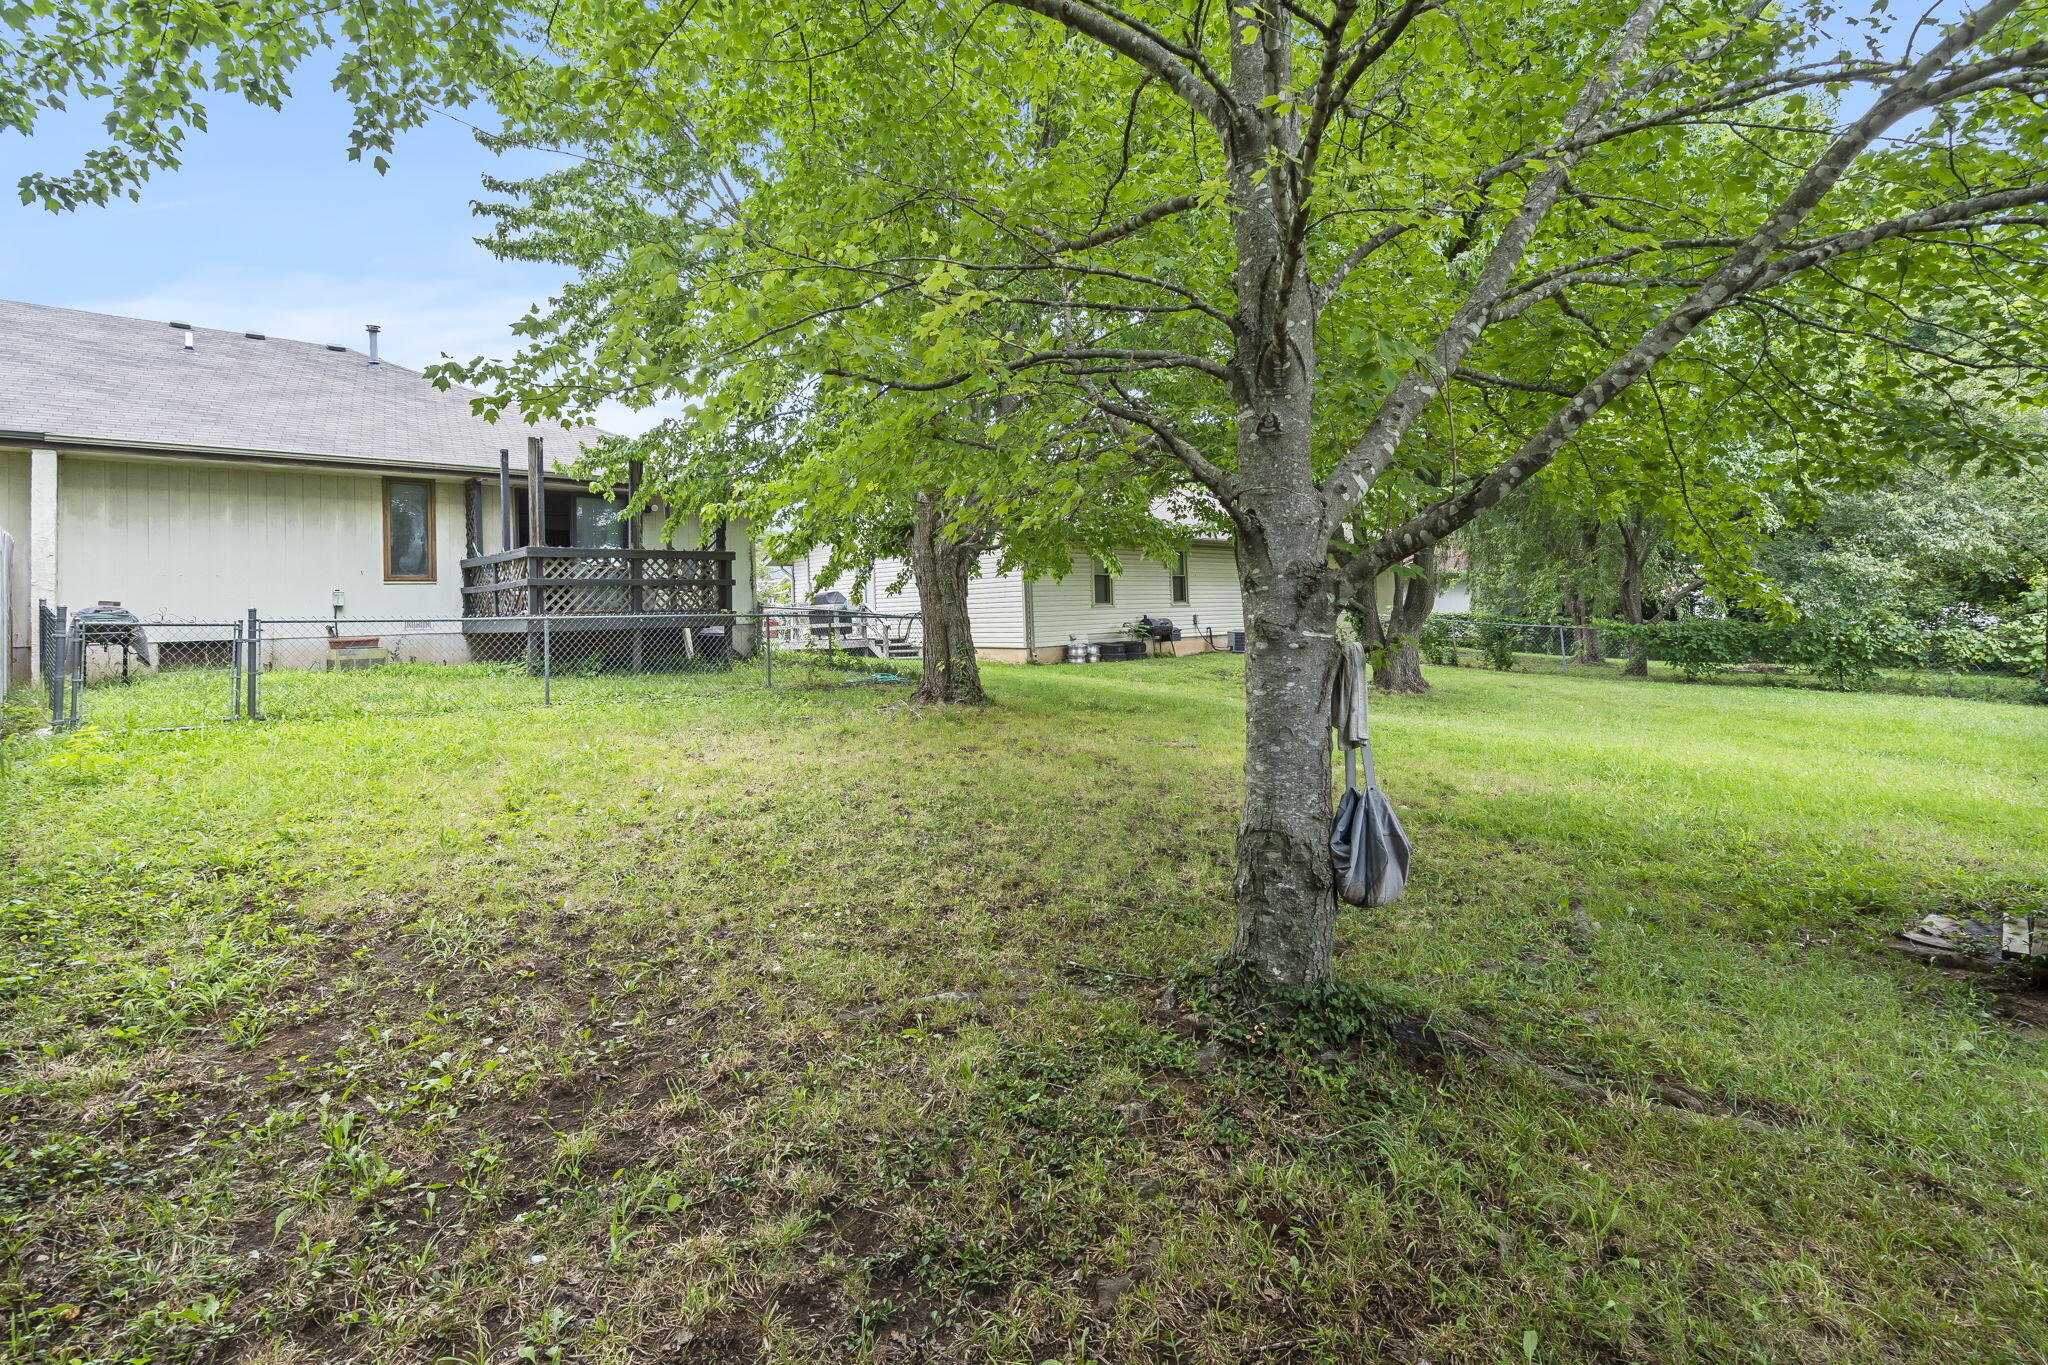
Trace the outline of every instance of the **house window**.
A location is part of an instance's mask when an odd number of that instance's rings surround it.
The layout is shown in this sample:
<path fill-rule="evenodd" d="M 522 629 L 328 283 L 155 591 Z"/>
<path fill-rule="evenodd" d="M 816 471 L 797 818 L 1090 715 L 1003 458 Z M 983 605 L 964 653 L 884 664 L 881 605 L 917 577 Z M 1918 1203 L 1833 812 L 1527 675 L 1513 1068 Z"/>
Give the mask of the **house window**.
<path fill-rule="evenodd" d="M 623 506 L 608 499 L 592 495 L 577 495 L 573 507 L 572 545 L 578 547 L 605 548 L 623 548 L 626 544 L 627 525 L 619 516 Z"/>
<path fill-rule="evenodd" d="M 1096 571 L 1093 576 L 1093 605 L 1114 605 L 1114 577 L 1099 560 L 1096 565 Z"/>
<path fill-rule="evenodd" d="M 385 581 L 433 581 L 435 577 L 434 537 L 434 484 L 421 480 L 387 479 L 383 481 L 384 495 Z"/>
<path fill-rule="evenodd" d="M 1188 554 L 1184 550 L 1177 553 L 1175 564 L 1169 577 L 1170 602 L 1175 605 L 1186 605 L 1189 601 L 1189 581 Z"/>

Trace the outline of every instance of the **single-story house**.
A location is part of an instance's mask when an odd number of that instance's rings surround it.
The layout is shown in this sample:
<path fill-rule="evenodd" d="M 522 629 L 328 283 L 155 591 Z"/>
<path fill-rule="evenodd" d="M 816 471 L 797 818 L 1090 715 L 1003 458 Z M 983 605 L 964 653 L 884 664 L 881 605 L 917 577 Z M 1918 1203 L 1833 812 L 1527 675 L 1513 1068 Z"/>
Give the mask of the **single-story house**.
<path fill-rule="evenodd" d="M 374 327 L 363 349 L 0 300 L 0 655 L 14 678 L 30 672 L 39 648 L 37 603 L 79 608 L 116 601 L 146 621 L 235 622 L 253 607 L 267 617 L 319 619 L 348 634 L 352 623 L 457 621 L 452 651 L 465 656 L 491 632 L 489 617 L 522 614 L 535 604 L 550 615 L 634 611 L 752 611 L 753 547 L 740 527 L 701 528 L 687 518 L 672 542 L 661 540 L 662 508 L 626 525 L 586 483 L 558 474 L 595 433 L 544 424 L 489 423 L 471 411 L 472 392 L 438 388 L 418 372 L 378 359 Z M 541 477 L 532 479 L 528 441 L 541 442 Z"/>
<path fill-rule="evenodd" d="M 1019 570 L 1001 571 L 997 554 L 983 556 L 979 575 L 970 580 L 968 608 L 978 656 L 985 661 L 1060 663 L 1080 646 L 1131 638 L 1126 627 L 1145 617 L 1170 621 L 1182 637 L 1167 648 L 1182 654 L 1230 648 L 1230 633 L 1244 629 L 1243 604 L 1233 546 L 1226 540 L 1196 536 L 1168 565 L 1131 551 L 1116 555 L 1117 571 L 1107 560 L 1076 554 L 1072 571 L 1062 578 L 1026 578 Z M 857 608 L 880 613 L 917 612 L 917 591 L 901 559 L 879 559 L 864 567 L 862 574 L 823 578 L 830 553 L 820 548 L 792 565 L 780 566 L 795 603 L 811 602 L 822 592 L 839 591 Z"/>
<path fill-rule="evenodd" d="M 1085 645 L 1128 638 L 1127 626 L 1147 617 L 1171 622 L 1182 636 L 1169 647 L 1179 655 L 1231 648 L 1231 635 L 1245 628 L 1244 610 L 1233 545 L 1228 539 L 1196 535 L 1168 565 L 1131 551 L 1118 552 L 1109 560 L 1076 552 L 1072 569 L 1065 577 L 1028 578 L 1016 570 L 1002 571 L 997 554 L 984 555 L 969 590 L 969 611 L 978 657 L 985 661 L 1055 663 L 1076 657 Z M 853 608 L 880 613 L 911 613 L 919 610 L 915 586 L 904 560 L 878 558 L 853 571 L 825 577 L 831 553 L 820 547 L 792 564 L 772 566 L 769 573 L 787 583 L 792 603 L 810 603 L 823 593 L 839 593 Z M 1437 611 L 1458 612 L 1470 610 L 1470 592 L 1455 576 L 1439 590 Z M 1382 602 L 1390 595 L 1393 574 L 1380 578 Z"/>

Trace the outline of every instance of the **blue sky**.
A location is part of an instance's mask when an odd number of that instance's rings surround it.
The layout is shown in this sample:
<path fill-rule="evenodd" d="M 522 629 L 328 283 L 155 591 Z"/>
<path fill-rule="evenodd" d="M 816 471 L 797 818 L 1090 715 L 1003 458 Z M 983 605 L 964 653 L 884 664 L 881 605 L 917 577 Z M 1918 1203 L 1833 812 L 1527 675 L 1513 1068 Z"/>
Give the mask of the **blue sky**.
<path fill-rule="evenodd" d="M 85 114 L 50 123 L 32 141 L 8 136 L 0 145 L 0 297 L 361 347 L 365 323 L 381 324 L 384 354 L 415 368 L 443 355 L 509 354 L 508 325 L 560 283 L 557 271 L 519 263 L 500 263 L 472 241 L 483 225 L 469 211 L 484 173 L 518 175 L 555 165 L 544 153 L 497 157 L 476 143 L 465 126 L 442 116 L 401 142 L 386 175 L 346 158 L 347 107 L 315 76 L 299 82 L 302 94 L 278 114 L 219 97 L 209 102 L 210 130 L 190 138 L 184 165 L 145 186 L 141 200 L 59 214 L 15 202 L 12 185 L 27 169 L 64 170 L 92 142 L 93 122 Z M 613 430 L 639 430 L 652 419 L 607 409 L 602 421 Z"/>

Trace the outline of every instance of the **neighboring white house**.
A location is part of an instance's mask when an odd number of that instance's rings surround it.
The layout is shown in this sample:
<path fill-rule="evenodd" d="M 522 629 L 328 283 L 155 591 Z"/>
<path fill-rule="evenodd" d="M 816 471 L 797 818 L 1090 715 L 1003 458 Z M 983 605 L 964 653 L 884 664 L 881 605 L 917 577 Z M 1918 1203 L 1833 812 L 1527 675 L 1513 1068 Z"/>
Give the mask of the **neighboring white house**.
<path fill-rule="evenodd" d="M 1114 555 L 1121 569 L 1113 574 L 1106 562 L 1077 552 L 1071 572 L 1063 578 L 1026 579 L 1019 571 L 1001 572 L 997 554 L 983 556 L 980 575 L 970 580 L 969 610 L 978 656 L 986 661 L 1055 663 L 1065 660 L 1073 646 L 1127 638 L 1126 626 L 1146 617 L 1171 621 L 1183 637 L 1170 648 L 1179 655 L 1231 648 L 1231 632 L 1244 630 L 1245 619 L 1234 549 L 1228 540 L 1197 536 L 1170 566 L 1128 550 Z M 840 591 L 855 607 L 882 613 L 912 613 L 918 610 L 916 591 L 902 559 L 874 560 L 862 574 L 847 572 L 827 581 L 823 576 L 831 553 L 821 548 L 793 564 L 773 570 L 788 581 L 794 604 L 808 603 L 821 591 Z M 1459 582 L 1440 590 L 1438 611 L 1469 611 L 1470 592 Z M 1378 581 L 1382 602 L 1389 600 L 1394 576 L 1388 572 Z"/>
<path fill-rule="evenodd" d="M 673 545 L 660 541 L 661 508 L 629 528 L 610 519 L 611 504 L 574 479 L 553 476 L 594 433 L 544 425 L 491 424 L 471 413 L 469 391 L 439 389 L 420 374 L 347 347 L 0 301 L 0 547 L 13 542 L 0 581 L 11 585 L 3 659 L 15 677 L 27 671 L 37 649 L 37 601 L 76 608 L 116 600 L 145 620 L 232 621 L 253 607 L 266 615 L 361 621 L 464 618 L 466 561 L 527 545 L 527 437 L 541 437 L 546 457 L 538 546 L 729 551 L 731 585 L 719 607 L 753 609 L 753 548 L 739 528 L 717 528 L 704 547 L 694 522 L 685 522 Z M 499 451 L 511 451 L 512 537 L 505 539 Z"/>
<path fill-rule="evenodd" d="M 1234 550 L 1228 541 L 1197 537 L 1170 566 L 1128 551 L 1116 556 L 1121 572 L 1111 573 L 1107 562 L 1076 554 L 1072 571 L 1064 577 L 1028 579 L 1018 571 L 999 572 L 997 555 L 984 556 L 980 575 L 970 580 L 969 614 L 979 657 L 987 661 L 1052 663 L 1064 660 L 1071 645 L 1129 638 L 1125 626 L 1147 616 L 1171 621 L 1183 637 L 1171 647 L 1178 653 L 1195 653 L 1230 647 L 1230 634 L 1245 627 Z M 917 595 L 900 559 L 875 560 L 861 585 L 849 573 L 832 582 L 820 581 L 830 552 L 819 550 L 785 569 L 795 603 L 809 602 L 820 591 L 837 590 L 866 610 L 891 613 L 918 611 Z"/>

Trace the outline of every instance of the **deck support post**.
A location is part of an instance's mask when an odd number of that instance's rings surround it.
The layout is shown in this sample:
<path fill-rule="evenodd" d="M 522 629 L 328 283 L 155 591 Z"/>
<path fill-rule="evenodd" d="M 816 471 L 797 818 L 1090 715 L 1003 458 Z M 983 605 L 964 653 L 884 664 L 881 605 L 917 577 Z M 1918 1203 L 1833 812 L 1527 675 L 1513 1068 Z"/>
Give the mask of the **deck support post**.
<path fill-rule="evenodd" d="M 509 449 L 501 448 L 499 455 L 499 469 L 498 480 L 501 520 L 501 552 L 509 551 L 514 548 L 514 519 Z"/>
<path fill-rule="evenodd" d="M 527 495 L 528 499 L 528 522 L 526 540 L 527 545 L 544 545 L 546 541 L 544 502 L 544 451 L 542 437 L 529 437 L 527 441 L 528 465 Z"/>
<path fill-rule="evenodd" d="M 530 435 L 527 440 L 528 468 L 527 490 L 528 508 L 526 548 L 544 544 L 546 537 L 544 503 L 544 450 L 542 438 Z M 543 618 L 544 602 L 539 577 L 540 564 L 537 558 L 529 554 L 525 559 L 528 654 L 529 668 L 533 667 L 537 648 L 545 647 L 534 639 L 534 618 Z"/>
<path fill-rule="evenodd" d="M 630 512 L 626 524 L 626 549 L 637 550 L 642 548 L 640 521 L 641 513 L 635 506 L 641 488 L 643 473 L 643 461 L 636 459 L 628 463 L 627 505 Z"/>

